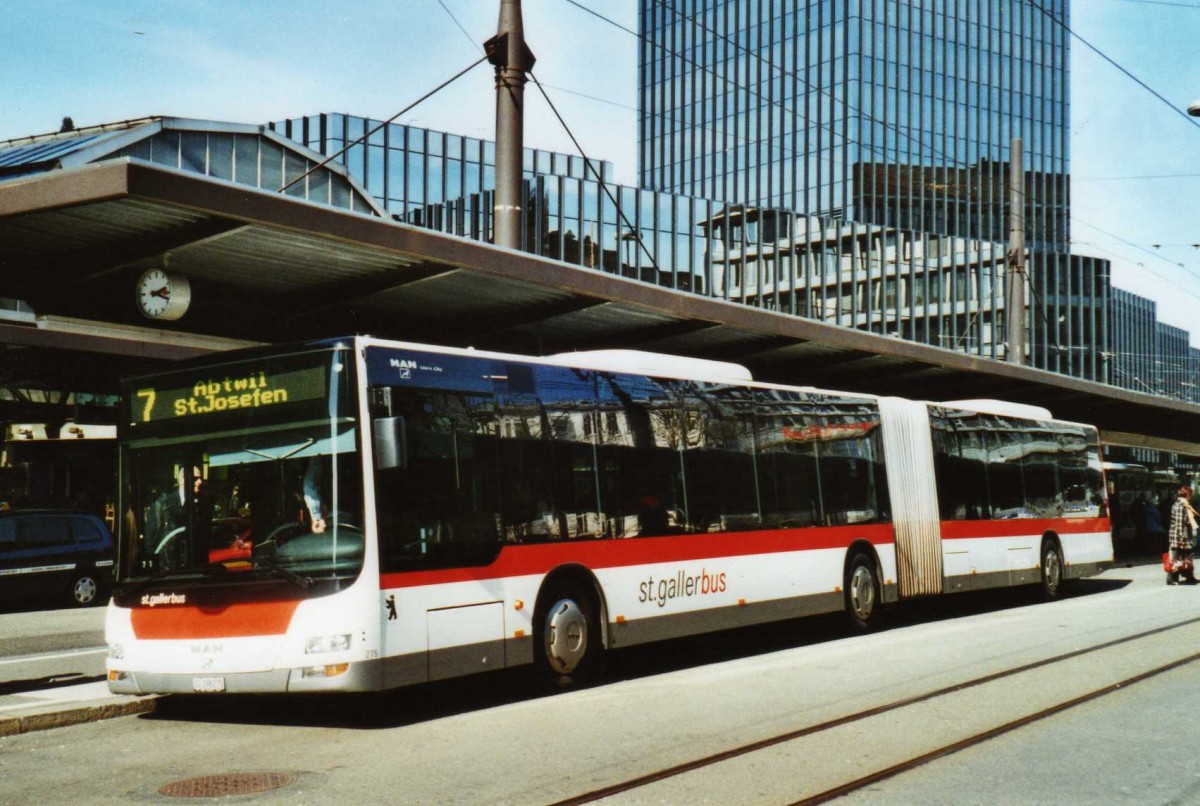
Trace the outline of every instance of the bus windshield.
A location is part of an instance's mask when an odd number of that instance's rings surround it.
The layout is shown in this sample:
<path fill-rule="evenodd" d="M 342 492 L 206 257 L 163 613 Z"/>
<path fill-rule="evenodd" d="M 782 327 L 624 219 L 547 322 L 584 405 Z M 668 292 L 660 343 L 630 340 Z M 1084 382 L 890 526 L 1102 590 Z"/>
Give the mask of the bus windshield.
<path fill-rule="evenodd" d="M 358 577 L 364 553 L 359 442 L 350 403 L 353 391 L 346 353 L 326 351 L 284 361 L 273 358 L 207 371 L 201 380 L 180 374 L 138 379 L 127 390 L 131 423 L 122 446 L 123 515 L 118 582 L 123 583 L 189 579 L 199 584 L 275 578 L 315 593 L 336 588 Z M 250 401 L 244 406 L 220 409 L 211 401 L 223 394 L 232 399 L 244 394 Z M 238 390 L 226 394 L 224 386 L 253 377 L 260 394 Z"/>

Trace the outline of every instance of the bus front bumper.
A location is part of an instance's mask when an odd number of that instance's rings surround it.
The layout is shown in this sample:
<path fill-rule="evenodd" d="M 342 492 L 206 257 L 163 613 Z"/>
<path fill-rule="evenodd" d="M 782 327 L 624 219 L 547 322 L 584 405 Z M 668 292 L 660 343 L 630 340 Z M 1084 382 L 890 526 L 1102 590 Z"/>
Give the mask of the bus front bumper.
<path fill-rule="evenodd" d="M 110 669 L 108 673 L 108 687 L 113 694 L 227 694 L 305 692 L 357 692 L 376 691 L 381 688 L 381 667 L 377 661 L 358 661 L 358 662 L 256 672 L 222 673 L 210 673 L 199 671 L 191 673 L 162 673 L 143 671 Z"/>

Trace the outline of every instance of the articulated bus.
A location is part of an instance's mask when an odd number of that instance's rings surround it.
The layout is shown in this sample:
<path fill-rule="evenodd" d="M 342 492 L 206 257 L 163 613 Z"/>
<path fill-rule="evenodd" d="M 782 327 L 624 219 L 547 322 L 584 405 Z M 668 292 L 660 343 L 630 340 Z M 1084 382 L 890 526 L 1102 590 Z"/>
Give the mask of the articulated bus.
<path fill-rule="evenodd" d="M 626 351 L 581 352 L 539 359 L 356 337 L 283 349 L 229 354 L 124 381 L 119 464 L 122 490 L 117 585 L 107 613 L 108 686 L 118 693 L 372 691 L 527 664 L 552 685 L 585 679 L 610 648 L 844 609 L 853 628 L 870 629 L 885 606 L 905 599 L 998 586 L 1038 584 L 1052 597 L 1065 582 L 1100 572 L 1113 558 L 1097 432 L 1089 426 L 1053 420 L 1044 410 L 989 401 L 930 403 L 755 382 L 737 365 Z"/>

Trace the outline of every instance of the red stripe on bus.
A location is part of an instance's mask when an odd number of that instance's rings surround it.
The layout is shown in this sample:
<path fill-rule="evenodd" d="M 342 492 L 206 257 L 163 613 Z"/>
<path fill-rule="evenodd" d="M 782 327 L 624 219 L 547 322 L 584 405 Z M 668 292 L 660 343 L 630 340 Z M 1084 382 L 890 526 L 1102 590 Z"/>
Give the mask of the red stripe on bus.
<path fill-rule="evenodd" d="M 1110 533 L 1110 521 L 1106 518 L 1019 519 L 942 521 L 941 532 L 943 539 L 1006 537 L 1022 535 L 1041 535 L 1047 532 L 1059 534 Z"/>
<path fill-rule="evenodd" d="M 495 562 L 485 566 L 381 574 L 380 585 L 386 589 L 468 581 L 476 581 L 544 573 L 562 564 L 578 564 L 595 569 L 722 558 L 832 548 L 844 548 L 856 539 L 865 539 L 877 546 L 894 542 L 893 526 L 885 523 L 855 526 L 713 533 L 638 538 L 593 540 L 581 539 L 520 546 L 504 546 Z"/>
<path fill-rule="evenodd" d="M 284 635 L 300 602 L 288 601 L 232 604 L 219 610 L 187 606 L 167 606 L 159 608 L 135 608 L 132 612 L 132 625 L 136 639 L 206 639 Z"/>
<path fill-rule="evenodd" d="M 612 568 L 648 564 L 691 561 L 830 548 L 846 548 L 852 540 L 863 538 L 876 545 L 894 544 L 894 532 L 891 524 L 813 528 L 606 540 L 570 540 L 552 543 L 503 547 L 497 560 L 486 566 L 449 568 L 436 570 L 382 573 L 379 586 L 385 589 L 493 579 L 544 573 L 562 564 L 580 564 L 592 569 Z M 1104 518 L 1074 519 L 1011 519 L 979 521 L 943 521 L 941 525 L 942 539 L 1006 537 L 1025 534 L 1039 536 L 1047 531 L 1063 534 L 1110 532 L 1109 520 Z"/>

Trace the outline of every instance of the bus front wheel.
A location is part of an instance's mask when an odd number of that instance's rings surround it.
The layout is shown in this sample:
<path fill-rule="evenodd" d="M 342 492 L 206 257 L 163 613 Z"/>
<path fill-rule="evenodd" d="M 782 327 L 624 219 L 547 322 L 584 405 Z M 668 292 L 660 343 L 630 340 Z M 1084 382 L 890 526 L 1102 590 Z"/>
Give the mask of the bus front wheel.
<path fill-rule="evenodd" d="M 877 627 L 881 619 L 881 602 L 879 582 L 874 561 L 866 552 L 857 552 L 846 566 L 844 591 L 845 611 L 851 627 L 856 631 L 865 632 Z"/>
<path fill-rule="evenodd" d="M 598 612 L 593 597 L 575 586 L 557 585 L 546 591 L 541 601 L 537 618 L 538 630 L 536 642 L 537 663 L 542 679 L 555 687 L 565 687 L 588 680 L 598 672 L 603 651 L 599 626 Z"/>

